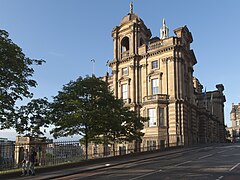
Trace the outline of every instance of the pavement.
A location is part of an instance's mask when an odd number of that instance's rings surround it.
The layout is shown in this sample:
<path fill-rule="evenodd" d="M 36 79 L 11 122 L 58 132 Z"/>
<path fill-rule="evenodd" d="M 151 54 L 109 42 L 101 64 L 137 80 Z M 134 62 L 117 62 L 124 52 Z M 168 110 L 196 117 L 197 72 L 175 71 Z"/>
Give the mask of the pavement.
<path fill-rule="evenodd" d="M 30 179 L 39 180 L 53 179 L 75 174 L 101 169 L 115 166 L 131 162 L 137 162 L 135 161 L 151 158 L 158 156 L 164 156 L 166 155 L 179 153 L 189 151 L 200 148 L 199 147 L 198 145 L 198 147 L 180 148 L 170 148 L 163 151 L 155 150 L 157 151 L 135 153 L 126 155 L 120 156 L 111 157 L 85 161 L 77 163 L 62 165 L 48 167 L 44 167 L 36 168 L 35 170 L 37 175 L 33 176 L 21 176 L 21 172 L 17 172 L 5 174 L 0 174 L 0 179 L 22 179 L 26 180 Z"/>

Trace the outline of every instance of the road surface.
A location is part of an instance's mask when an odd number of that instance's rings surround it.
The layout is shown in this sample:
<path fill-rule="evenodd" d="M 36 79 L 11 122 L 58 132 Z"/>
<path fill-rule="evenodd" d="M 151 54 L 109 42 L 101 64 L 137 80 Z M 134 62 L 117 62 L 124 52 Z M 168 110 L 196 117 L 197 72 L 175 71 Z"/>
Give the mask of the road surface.
<path fill-rule="evenodd" d="M 146 159 L 124 164 L 111 167 L 111 164 L 106 164 L 106 168 L 80 173 L 64 176 L 66 177 L 56 178 L 58 180 L 70 180 L 79 179 L 96 180 L 94 179 L 103 180 L 144 180 L 148 179 L 157 180 L 173 180 L 188 180 L 186 179 L 192 180 L 196 179 L 203 180 L 236 180 L 240 180 L 240 144 L 229 144 L 227 145 L 215 145 L 207 147 L 194 149 L 190 151 L 176 153 L 163 156 L 159 156 L 153 157 Z"/>

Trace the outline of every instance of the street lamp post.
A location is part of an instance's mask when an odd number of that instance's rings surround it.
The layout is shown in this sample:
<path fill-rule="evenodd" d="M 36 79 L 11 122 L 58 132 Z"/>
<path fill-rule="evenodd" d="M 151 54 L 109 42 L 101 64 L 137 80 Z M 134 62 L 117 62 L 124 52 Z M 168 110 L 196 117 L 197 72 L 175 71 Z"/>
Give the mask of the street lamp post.
<path fill-rule="evenodd" d="M 92 64 L 92 75 L 94 75 L 94 69 L 95 59 L 93 59 L 91 60 Z"/>

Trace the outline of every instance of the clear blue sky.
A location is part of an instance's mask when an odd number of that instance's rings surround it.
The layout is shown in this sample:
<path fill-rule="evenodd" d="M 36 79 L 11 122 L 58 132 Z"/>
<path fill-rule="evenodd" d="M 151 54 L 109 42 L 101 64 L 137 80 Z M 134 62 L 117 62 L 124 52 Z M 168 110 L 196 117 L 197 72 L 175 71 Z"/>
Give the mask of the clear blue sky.
<path fill-rule="evenodd" d="M 32 90 L 36 98 L 41 97 L 46 97 L 50 98 L 56 95 L 61 88 L 71 80 L 75 80 L 77 77 L 92 73 L 92 66 L 91 59 L 95 59 L 95 75 L 102 76 L 107 72 L 106 61 L 113 58 L 113 43 L 111 35 L 112 30 L 129 11 L 129 0 L 29 0 L 0 0 L 0 28 L 8 31 L 12 40 L 21 47 L 26 55 L 31 58 L 42 59 L 47 60 L 44 65 L 36 68 L 34 77 L 38 83 L 38 87 Z M 165 18 L 172 37 L 174 29 L 182 26 L 187 25 L 193 36 L 194 41 L 191 46 L 195 53 L 198 62 L 194 69 L 194 74 L 208 90 L 215 90 L 215 84 L 222 83 L 225 87 L 225 93 L 227 101 L 225 104 L 225 122 L 230 125 L 229 115 L 232 103 L 239 103 L 240 84 L 237 79 L 240 65 L 240 58 L 239 54 L 240 50 L 240 37 L 239 33 L 240 25 L 240 0 L 234 0 L 229 1 L 223 0 L 203 0 L 199 1 L 187 0 L 133 0 L 134 5 L 133 10 L 145 23 L 147 27 L 151 29 L 153 36 L 159 36 L 159 30 L 162 24 L 162 19 Z M 0 131 L 0 138 L 4 133 Z"/>

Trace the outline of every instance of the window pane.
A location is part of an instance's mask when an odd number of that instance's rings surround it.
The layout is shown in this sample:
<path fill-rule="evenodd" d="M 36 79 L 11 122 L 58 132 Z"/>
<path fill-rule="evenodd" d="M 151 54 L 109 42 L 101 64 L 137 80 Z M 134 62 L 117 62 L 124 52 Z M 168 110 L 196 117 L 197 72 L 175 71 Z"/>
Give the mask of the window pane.
<path fill-rule="evenodd" d="M 158 79 L 152 79 L 152 95 L 158 94 L 158 88 L 159 86 Z"/>
<path fill-rule="evenodd" d="M 159 113 L 160 123 L 160 127 L 161 127 L 165 126 L 164 113 L 164 108 L 160 108 L 160 113 L 159 111 L 160 115 Z"/>
<path fill-rule="evenodd" d="M 125 68 L 122 68 L 122 75 L 127 75 L 128 74 L 128 70 L 126 66 Z"/>
<path fill-rule="evenodd" d="M 156 119 L 156 109 L 148 109 L 149 124 L 149 127 L 152 127 L 157 125 L 156 122 L 157 122 Z"/>
<path fill-rule="evenodd" d="M 123 84 L 121 87 L 122 91 L 122 99 L 127 99 L 127 87 L 128 89 L 127 84 Z"/>
<path fill-rule="evenodd" d="M 156 150 L 156 141 L 154 140 L 148 140 L 147 143 L 147 149 L 148 151 L 155 150 Z"/>
<path fill-rule="evenodd" d="M 152 61 L 152 69 L 154 69 L 158 68 L 158 61 L 156 60 L 157 61 Z"/>

